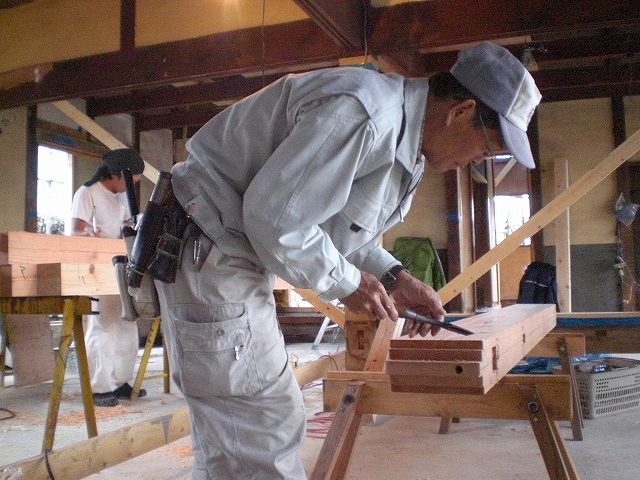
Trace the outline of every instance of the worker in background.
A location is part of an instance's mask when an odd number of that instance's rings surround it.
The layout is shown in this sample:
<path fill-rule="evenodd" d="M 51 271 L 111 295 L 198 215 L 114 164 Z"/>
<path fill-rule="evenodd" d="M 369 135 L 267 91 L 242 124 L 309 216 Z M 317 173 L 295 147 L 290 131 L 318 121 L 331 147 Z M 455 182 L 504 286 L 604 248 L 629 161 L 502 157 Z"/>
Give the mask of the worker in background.
<path fill-rule="evenodd" d="M 118 399 L 130 399 L 132 388 L 128 382 L 132 381 L 139 345 L 137 322 L 122 319 L 122 307 L 120 295 L 99 296 L 98 314 L 88 315 L 85 339 L 94 406 L 112 407 L 118 405 Z M 104 154 L 100 165 L 92 179 L 81 186 L 74 195 L 72 204 L 71 235 L 110 238 L 122 238 L 122 227 L 130 221 L 129 207 L 127 202 L 125 181 L 122 176 L 123 169 L 130 169 L 134 182 L 141 178 L 144 167 L 144 161 L 134 149 L 123 148 L 110 151 Z M 138 397 L 146 396 L 146 391 L 141 389 Z"/>
<path fill-rule="evenodd" d="M 338 299 L 350 310 L 398 320 L 397 304 L 442 321 L 445 313 L 437 292 L 409 274 L 375 239 L 405 217 L 426 165 L 429 175 L 479 163 L 495 154 L 509 152 L 526 167 L 535 167 L 525 130 L 541 97 L 532 78 L 520 62 L 502 47 L 486 43 L 462 51 L 451 71 L 430 78 L 410 79 L 353 67 L 320 70 L 285 77 L 226 109 L 203 126 L 187 143 L 188 159 L 172 167 L 172 185 L 178 202 L 213 243 L 209 252 L 198 242 L 187 242 L 175 283 L 156 282 L 174 378 L 188 403 L 194 456 L 193 480 L 234 479 L 297 480 L 306 478 L 298 450 L 305 437 L 306 419 L 302 396 L 288 362 L 284 342 L 277 321 L 272 291 L 276 274 L 294 286 L 314 290 L 323 302 Z M 407 321 L 406 330 L 410 336 L 432 334 L 438 327 Z"/>

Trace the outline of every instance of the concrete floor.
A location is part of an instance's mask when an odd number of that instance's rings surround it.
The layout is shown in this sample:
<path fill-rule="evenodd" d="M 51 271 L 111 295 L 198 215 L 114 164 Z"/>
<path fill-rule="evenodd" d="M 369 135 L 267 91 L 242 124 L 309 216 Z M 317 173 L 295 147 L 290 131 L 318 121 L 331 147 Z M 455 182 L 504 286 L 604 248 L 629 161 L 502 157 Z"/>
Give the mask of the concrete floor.
<path fill-rule="evenodd" d="M 514 479 L 533 480 L 549 478 L 529 422 L 519 421 L 464 419 L 452 425 L 449 435 L 438 434 L 440 419 L 423 417 L 378 417 L 375 424 L 361 427 L 346 480 L 461 480 Z M 637 480 L 640 476 L 640 409 L 633 409 L 592 419 L 585 419 L 584 440 L 574 442 L 569 422 L 560 422 L 560 429 L 581 480 Z M 13 388 L 8 376 L 5 388 L 0 391 L 0 479 L 7 464 L 40 455 L 50 384 Z M 88 477 L 95 480 L 189 480 L 192 459 L 190 440 L 186 437 L 168 445 Z M 136 402 L 123 401 L 117 408 L 97 408 L 98 432 L 102 434 L 173 411 L 185 405 L 181 396 L 174 386 L 170 394 L 164 394 L 161 378 L 143 382 L 149 394 Z M 78 376 L 70 370 L 66 378 L 55 440 L 54 450 L 86 439 Z M 312 471 L 331 421 L 331 415 L 322 412 L 322 389 L 320 381 L 303 387 L 308 417 L 307 438 L 300 452 L 308 474 Z M 313 350 L 310 344 L 296 344 L 287 346 L 301 364 L 338 351 L 343 345 L 325 343 Z M 162 371 L 162 350 L 155 347 L 146 372 L 152 374 Z"/>

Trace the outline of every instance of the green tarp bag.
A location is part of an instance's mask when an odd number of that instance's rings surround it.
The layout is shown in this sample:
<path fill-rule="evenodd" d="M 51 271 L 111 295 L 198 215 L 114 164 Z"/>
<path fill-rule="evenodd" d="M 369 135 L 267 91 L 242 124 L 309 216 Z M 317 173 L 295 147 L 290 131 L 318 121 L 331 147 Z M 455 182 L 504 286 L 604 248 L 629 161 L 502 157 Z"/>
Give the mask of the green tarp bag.
<path fill-rule="evenodd" d="M 436 291 L 445 286 L 446 280 L 443 268 L 434 245 L 431 239 L 427 237 L 398 237 L 394 242 L 392 255 L 405 266 L 414 277 L 433 287 Z"/>

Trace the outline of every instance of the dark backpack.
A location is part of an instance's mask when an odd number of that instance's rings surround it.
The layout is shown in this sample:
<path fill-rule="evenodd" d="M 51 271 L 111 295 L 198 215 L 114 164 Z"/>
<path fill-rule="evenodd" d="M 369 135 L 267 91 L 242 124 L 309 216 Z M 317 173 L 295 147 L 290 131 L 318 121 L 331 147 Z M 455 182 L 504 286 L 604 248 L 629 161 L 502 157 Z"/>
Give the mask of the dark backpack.
<path fill-rule="evenodd" d="M 557 298 L 556 267 L 547 263 L 534 261 L 527 266 L 520 282 L 517 303 L 540 304 L 555 304 L 558 309 Z"/>

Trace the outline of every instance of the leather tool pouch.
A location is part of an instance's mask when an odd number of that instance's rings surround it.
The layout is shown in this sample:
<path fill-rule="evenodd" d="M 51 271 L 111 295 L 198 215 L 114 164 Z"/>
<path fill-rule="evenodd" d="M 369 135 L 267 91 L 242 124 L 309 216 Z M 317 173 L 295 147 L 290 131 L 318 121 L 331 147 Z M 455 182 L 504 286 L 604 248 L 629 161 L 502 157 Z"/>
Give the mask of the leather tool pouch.
<path fill-rule="evenodd" d="M 127 283 L 130 288 L 139 288 L 143 278 L 146 272 L 154 279 L 167 283 L 174 283 L 177 271 L 181 265 L 184 248 L 189 239 L 198 238 L 203 235 L 200 229 L 184 210 L 176 199 L 172 188 L 170 172 L 161 172 L 137 231 L 127 269 Z"/>
<path fill-rule="evenodd" d="M 154 258 L 149 265 L 147 271 L 152 277 L 165 283 L 174 283 L 177 271 L 180 267 L 186 243 L 196 235 L 201 233 L 199 227 L 189 218 L 184 210 L 178 202 L 174 201 L 172 206 L 168 209 L 165 218 L 164 227 L 158 242 Z"/>

